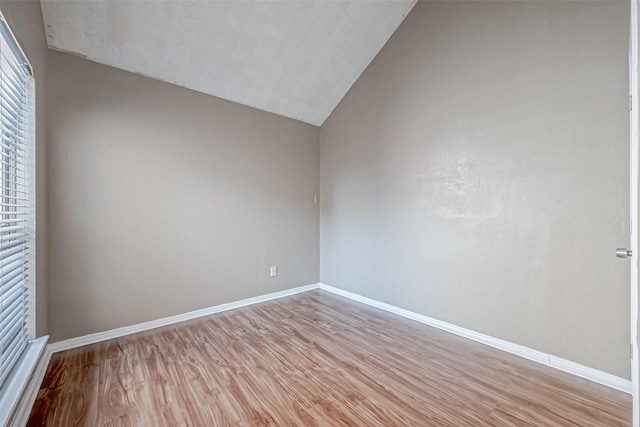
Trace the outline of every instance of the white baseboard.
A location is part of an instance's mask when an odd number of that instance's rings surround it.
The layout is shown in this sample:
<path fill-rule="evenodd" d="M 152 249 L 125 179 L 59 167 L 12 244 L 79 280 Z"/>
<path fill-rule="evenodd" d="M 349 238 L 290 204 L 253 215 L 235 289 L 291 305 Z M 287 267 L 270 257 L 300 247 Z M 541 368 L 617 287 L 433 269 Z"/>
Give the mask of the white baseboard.
<path fill-rule="evenodd" d="M 119 337 L 149 330 L 221 312 L 280 298 L 319 288 L 319 284 L 311 284 L 273 293 L 215 306 L 137 324 L 82 336 L 52 343 L 48 346 L 49 352 L 54 353 Z"/>
<path fill-rule="evenodd" d="M 320 283 L 318 287 L 323 290 L 418 322 L 476 341 L 522 357 L 580 377 L 630 394 L 632 393 L 632 385 L 631 381 L 578 363 L 523 346 L 468 329 L 423 315 L 366 297 L 328 285 Z"/>

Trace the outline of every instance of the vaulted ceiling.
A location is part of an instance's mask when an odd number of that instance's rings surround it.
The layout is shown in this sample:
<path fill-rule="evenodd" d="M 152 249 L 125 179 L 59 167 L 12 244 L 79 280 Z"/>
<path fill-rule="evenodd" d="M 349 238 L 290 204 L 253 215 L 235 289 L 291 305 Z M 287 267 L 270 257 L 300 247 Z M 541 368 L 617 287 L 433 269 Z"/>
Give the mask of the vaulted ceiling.
<path fill-rule="evenodd" d="M 205 1 L 176 0 L 168 1 L 46 0 L 41 3 L 49 47 L 74 54 L 102 63 L 316 125 L 321 125 L 410 11 L 416 0 L 377 0 L 341 1 L 311 0 L 283 1 Z"/>

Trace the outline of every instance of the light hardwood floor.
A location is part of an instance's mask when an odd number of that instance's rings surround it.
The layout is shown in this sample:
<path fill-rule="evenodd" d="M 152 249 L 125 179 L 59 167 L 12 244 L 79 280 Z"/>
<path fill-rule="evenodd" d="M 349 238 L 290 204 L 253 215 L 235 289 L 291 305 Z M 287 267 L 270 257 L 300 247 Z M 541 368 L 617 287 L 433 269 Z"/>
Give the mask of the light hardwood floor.
<path fill-rule="evenodd" d="M 630 396 L 448 333 L 317 290 L 68 351 L 53 355 L 29 421 L 29 426 L 270 426 L 523 426 L 629 426 L 631 421 Z"/>

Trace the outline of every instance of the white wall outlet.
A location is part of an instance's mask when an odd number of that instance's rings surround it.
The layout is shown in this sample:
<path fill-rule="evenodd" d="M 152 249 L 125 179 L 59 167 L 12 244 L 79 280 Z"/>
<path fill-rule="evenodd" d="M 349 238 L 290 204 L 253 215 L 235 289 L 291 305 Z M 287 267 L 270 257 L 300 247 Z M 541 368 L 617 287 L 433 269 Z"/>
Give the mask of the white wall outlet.
<path fill-rule="evenodd" d="M 277 275 L 277 266 L 271 266 L 270 269 L 270 277 L 276 277 Z"/>

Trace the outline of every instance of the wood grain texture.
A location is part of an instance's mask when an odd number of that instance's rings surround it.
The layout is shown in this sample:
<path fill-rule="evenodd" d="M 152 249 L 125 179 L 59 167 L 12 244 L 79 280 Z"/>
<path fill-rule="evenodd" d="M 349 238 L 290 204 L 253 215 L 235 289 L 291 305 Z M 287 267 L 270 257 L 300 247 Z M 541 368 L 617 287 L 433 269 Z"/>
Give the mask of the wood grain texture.
<path fill-rule="evenodd" d="M 492 348 L 328 293 L 317 290 L 59 353 L 53 355 L 29 421 L 28 426 L 374 426 L 628 426 L 631 422 L 631 396 Z"/>

